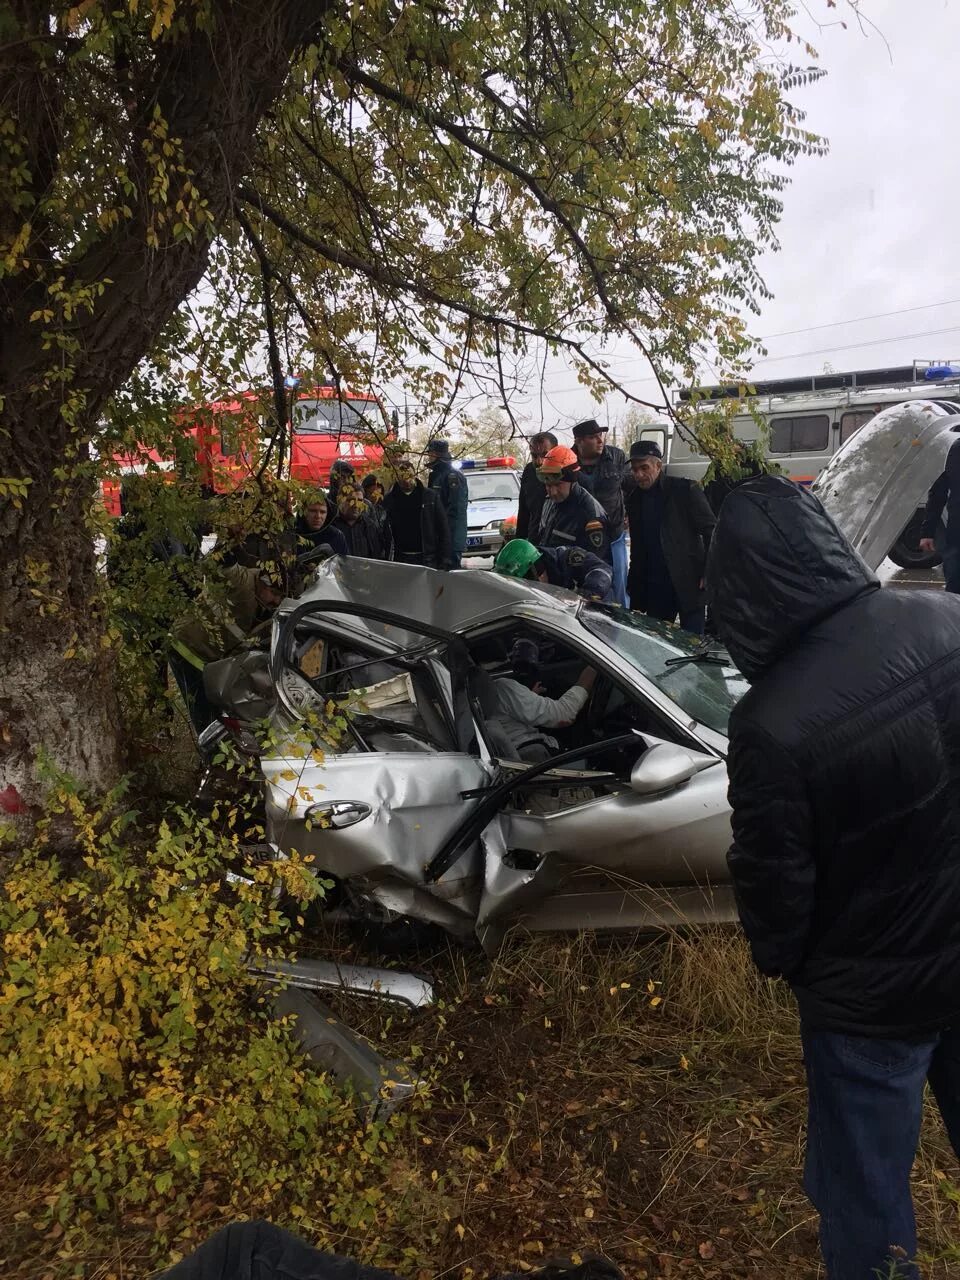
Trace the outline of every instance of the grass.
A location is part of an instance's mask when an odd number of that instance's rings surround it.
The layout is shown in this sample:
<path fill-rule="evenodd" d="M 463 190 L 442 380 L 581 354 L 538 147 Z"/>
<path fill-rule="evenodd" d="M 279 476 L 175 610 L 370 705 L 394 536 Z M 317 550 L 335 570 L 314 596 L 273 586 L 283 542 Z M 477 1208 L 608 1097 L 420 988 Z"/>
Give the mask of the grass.
<path fill-rule="evenodd" d="M 401 1231 L 387 1241 L 387 1256 L 406 1274 L 486 1276 L 517 1266 L 531 1268 L 552 1257 L 595 1252 L 611 1257 L 634 1280 L 728 1277 L 798 1280 L 822 1276 L 816 1245 L 816 1222 L 800 1186 L 805 1097 L 796 1018 L 788 990 L 757 977 L 743 943 L 733 931 L 702 930 L 653 938 L 511 936 L 495 962 L 451 948 L 427 959 L 422 966 L 437 978 L 439 998 L 435 1006 L 407 1016 L 358 998 L 342 997 L 338 1011 L 389 1053 L 403 1056 L 435 1081 L 395 1158 L 420 1183 Z M 35 1170 L 28 1152 L 0 1183 L 0 1273 L 25 1280 L 107 1279 L 147 1275 L 145 1239 L 156 1226 L 148 1208 L 119 1221 L 101 1223 L 64 1259 L 56 1241 L 36 1235 L 29 1219 L 49 1171 Z M 960 1258 L 960 1197 L 948 1173 L 955 1166 L 941 1126 L 931 1107 L 915 1172 L 914 1191 L 929 1280 L 956 1275 Z M 205 1203 L 182 1229 L 197 1239 L 221 1224 L 215 1204 Z M 357 1254 L 370 1243 L 332 1235 L 323 1243 Z M 323 939 L 323 954 L 357 955 L 341 937 Z M 429 1269 L 410 1261 L 430 1257 Z"/>

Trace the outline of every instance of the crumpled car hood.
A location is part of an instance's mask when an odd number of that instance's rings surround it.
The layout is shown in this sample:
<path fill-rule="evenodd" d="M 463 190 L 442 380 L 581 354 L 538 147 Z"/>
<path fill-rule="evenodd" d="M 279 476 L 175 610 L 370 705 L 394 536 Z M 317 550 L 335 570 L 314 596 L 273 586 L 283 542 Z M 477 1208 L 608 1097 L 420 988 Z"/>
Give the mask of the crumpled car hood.
<path fill-rule="evenodd" d="M 923 506 L 930 486 L 943 469 L 944 459 L 960 428 L 960 416 L 933 400 L 899 403 L 879 412 L 839 449 L 811 488 L 865 563 L 876 571 L 917 509 Z"/>

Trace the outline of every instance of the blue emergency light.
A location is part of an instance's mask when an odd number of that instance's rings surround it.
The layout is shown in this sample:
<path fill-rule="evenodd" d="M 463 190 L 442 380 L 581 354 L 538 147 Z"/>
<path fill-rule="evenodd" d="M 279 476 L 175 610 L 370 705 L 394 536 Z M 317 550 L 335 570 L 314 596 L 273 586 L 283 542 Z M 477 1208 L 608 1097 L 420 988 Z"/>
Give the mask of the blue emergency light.
<path fill-rule="evenodd" d="M 301 379 L 295 375 L 289 374 L 284 377 L 284 387 L 288 390 L 295 390 L 301 383 Z"/>
<path fill-rule="evenodd" d="M 937 380 L 960 376 L 960 369 L 956 369 L 948 365 L 941 366 L 931 366 L 925 370 L 924 374 L 925 380 Z"/>

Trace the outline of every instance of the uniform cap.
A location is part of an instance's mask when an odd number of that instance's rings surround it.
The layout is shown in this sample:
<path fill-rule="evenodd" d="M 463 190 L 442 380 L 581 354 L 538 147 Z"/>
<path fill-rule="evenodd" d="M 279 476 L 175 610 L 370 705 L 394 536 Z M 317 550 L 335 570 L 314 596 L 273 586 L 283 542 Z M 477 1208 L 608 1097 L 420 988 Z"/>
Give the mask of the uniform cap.
<path fill-rule="evenodd" d="M 431 438 L 426 445 L 426 452 L 431 453 L 435 453 L 442 457 L 449 457 L 449 442 L 440 438 Z"/>

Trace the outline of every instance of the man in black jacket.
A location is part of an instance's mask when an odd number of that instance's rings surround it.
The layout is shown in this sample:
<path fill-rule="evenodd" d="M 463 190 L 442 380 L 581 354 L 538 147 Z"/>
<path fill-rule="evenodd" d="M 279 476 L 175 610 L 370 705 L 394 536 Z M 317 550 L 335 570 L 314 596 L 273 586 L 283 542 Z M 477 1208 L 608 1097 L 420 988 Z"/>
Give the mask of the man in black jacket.
<path fill-rule="evenodd" d="M 391 560 L 393 556 L 392 533 L 388 525 L 382 526 L 377 520 L 370 506 L 363 497 L 360 487 L 348 478 L 343 478 L 338 488 L 337 505 L 338 513 L 330 527 L 342 534 L 348 554 L 374 559 Z"/>
<path fill-rule="evenodd" d="M 626 498 L 625 507 L 630 528 L 630 564 L 628 583 L 631 609 L 671 623 L 679 615 L 680 627 L 694 634 L 703 634 L 705 623 L 705 603 L 704 578 L 707 552 L 716 520 L 701 487 L 688 479 L 664 475 L 661 449 L 653 441 L 640 440 L 630 447 L 630 465 L 635 485 Z"/>
<path fill-rule="evenodd" d="M 556 436 L 548 432 L 540 432 L 529 438 L 530 460 L 521 472 L 520 491 L 515 537 L 536 543 L 539 533 L 542 511 L 545 498 L 545 488 L 537 473 L 540 466 L 549 451 L 559 445 Z"/>
<path fill-rule="evenodd" d="M 942 595 L 882 589 L 813 496 L 780 476 L 745 481 L 725 498 L 708 561 L 709 602 L 718 635 L 752 687 L 731 714 L 728 761 L 734 842 L 728 855 L 740 916 L 759 970 L 788 980 L 798 1001 L 810 1101 L 805 1186 L 821 1217 L 821 1241 L 830 1280 L 915 1277 L 916 1240 L 909 1179 L 919 1133 L 925 1080 L 930 1082 L 955 1151 L 960 1155 L 960 603 Z"/>
<path fill-rule="evenodd" d="M 573 427 L 574 450 L 580 462 L 578 482 L 591 493 L 604 509 L 607 519 L 614 579 L 613 591 L 616 602 L 626 607 L 627 602 L 626 585 L 628 567 L 623 484 L 627 470 L 627 460 L 622 450 L 604 442 L 608 429 L 592 418 L 578 423 Z"/>
<path fill-rule="evenodd" d="M 391 525 L 397 561 L 439 569 L 446 569 L 451 559 L 449 525 L 436 491 L 426 488 L 417 477 L 413 464 L 408 461 L 400 461 L 395 467 L 395 483 L 384 499 L 383 506 Z"/>
<path fill-rule="evenodd" d="M 947 527 L 942 552 L 946 591 L 960 594 L 960 439 L 948 451 L 943 473 L 935 481 L 928 494 L 920 544 L 920 550 L 929 554 L 934 552 L 944 507 L 947 511 Z"/>
<path fill-rule="evenodd" d="M 435 438 L 428 441 L 426 446 L 427 468 L 430 473 L 428 488 L 435 492 L 447 519 L 449 534 L 449 558 L 445 568 L 456 569 L 461 568 L 461 558 L 466 545 L 467 531 L 468 490 L 465 478 L 453 465 L 447 440 Z"/>

